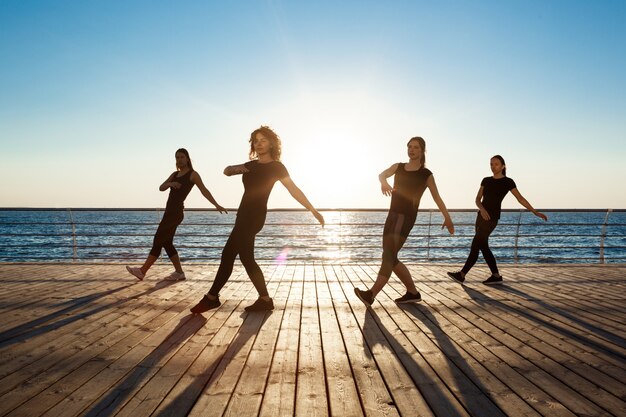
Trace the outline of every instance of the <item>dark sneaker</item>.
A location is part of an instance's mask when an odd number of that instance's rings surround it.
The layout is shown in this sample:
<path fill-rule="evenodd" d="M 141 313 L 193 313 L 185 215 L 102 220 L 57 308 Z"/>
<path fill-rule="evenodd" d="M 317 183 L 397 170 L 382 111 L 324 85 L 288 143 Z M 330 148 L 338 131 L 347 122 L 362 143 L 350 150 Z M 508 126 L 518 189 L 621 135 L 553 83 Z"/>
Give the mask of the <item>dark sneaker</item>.
<path fill-rule="evenodd" d="M 459 283 L 463 283 L 465 279 L 465 278 L 461 272 L 459 271 L 457 272 L 447 272 L 447 275 L 453 279 L 455 281 Z"/>
<path fill-rule="evenodd" d="M 247 311 L 270 311 L 274 309 L 274 307 L 273 300 L 270 299 L 269 301 L 259 298 L 254 303 L 250 305 L 245 307 L 246 312 Z"/>
<path fill-rule="evenodd" d="M 363 291 L 355 287 L 354 291 L 357 297 L 368 307 L 372 305 L 374 301 L 374 298 L 372 294 L 371 290 L 369 290 Z"/>
<path fill-rule="evenodd" d="M 487 280 L 483 281 L 483 284 L 490 285 L 495 285 L 502 284 L 503 280 L 502 281 L 502 276 L 497 277 L 493 275 L 491 275 Z"/>
<path fill-rule="evenodd" d="M 199 314 L 218 307 L 221 305 L 218 297 L 212 300 L 205 295 L 195 306 L 190 309 L 191 312 L 195 314 Z"/>
<path fill-rule="evenodd" d="M 417 294 L 413 294 L 407 291 L 406 294 L 401 297 L 394 300 L 395 302 L 400 304 L 405 303 L 416 303 L 422 301 L 421 296 L 419 292 Z"/>
<path fill-rule="evenodd" d="M 126 266 L 126 270 L 131 274 L 137 278 L 137 279 L 142 280 L 145 278 L 145 274 L 142 272 L 141 268 L 137 267 L 132 267 Z"/>

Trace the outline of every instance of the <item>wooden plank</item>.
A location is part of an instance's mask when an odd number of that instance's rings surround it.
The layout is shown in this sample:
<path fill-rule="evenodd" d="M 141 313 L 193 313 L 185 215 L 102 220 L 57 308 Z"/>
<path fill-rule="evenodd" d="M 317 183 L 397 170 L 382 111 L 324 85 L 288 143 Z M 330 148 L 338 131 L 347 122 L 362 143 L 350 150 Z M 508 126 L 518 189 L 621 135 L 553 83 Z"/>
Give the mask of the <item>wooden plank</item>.
<path fill-rule="evenodd" d="M 334 307 L 350 364 L 353 371 L 354 379 L 364 412 L 366 416 L 400 416 L 397 407 L 387 387 L 370 348 L 365 341 L 357 320 L 343 290 L 342 282 L 350 282 L 348 276 L 349 272 L 345 267 L 333 266 L 324 266 L 328 276 L 333 274 L 337 279 L 328 283 Z"/>
<path fill-rule="evenodd" d="M 259 416 L 264 417 L 287 416 L 293 416 L 295 411 L 294 407 L 295 403 L 296 380 L 302 298 L 304 269 L 302 265 L 294 265 L 293 269 L 289 269 L 284 276 L 290 280 L 290 292 L 284 309 L 281 323 L 269 371 L 268 378 L 260 408 Z"/>
<path fill-rule="evenodd" d="M 362 331 L 363 340 L 369 346 L 371 354 L 377 365 L 393 398 L 393 402 L 401 415 L 412 415 L 412 413 L 422 416 L 435 416 L 423 395 L 418 389 L 391 346 L 384 334 L 394 330 L 384 330 L 377 324 L 373 315 L 353 293 L 354 283 L 364 284 L 369 287 L 372 282 L 361 282 L 352 268 L 346 269 L 347 276 L 351 281 L 342 281 L 340 284 L 352 308 L 355 317 Z M 454 415 L 468 415 L 462 409 L 449 402 L 448 410 Z"/>
<path fill-rule="evenodd" d="M 304 417 L 315 416 L 325 416 L 329 414 L 327 393 L 325 381 L 326 375 L 322 349 L 314 271 L 312 265 L 306 264 L 304 274 L 304 286 L 301 319 L 297 377 L 295 415 Z"/>
<path fill-rule="evenodd" d="M 601 415 L 605 413 L 592 400 L 579 393 L 588 391 L 602 394 L 597 387 L 578 377 L 573 373 L 525 344 L 508 333 L 512 329 L 499 327 L 491 323 L 498 318 L 488 312 L 483 313 L 482 309 L 468 308 L 454 297 L 450 298 L 446 295 L 438 299 L 443 304 L 465 319 L 469 322 L 475 322 L 487 334 L 497 335 L 498 342 L 489 348 L 504 360 L 514 364 L 519 364 L 519 369 L 523 369 L 525 376 L 531 380 L 555 398 L 559 398 L 564 405 L 576 413 L 583 412 L 589 415 Z M 476 334 L 476 327 L 466 329 L 474 333 L 478 341 L 486 336 Z M 452 285 L 452 292 L 460 290 L 458 285 Z M 446 291 L 447 295 L 450 291 Z"/>
<path fill-rule="evenodd" d="M 314 270 L 323 350 L 324 354 L 324 365 L 326 372 L 326 383 L 328 387 L 328 400 L 330 408 L 330 416 L 363 416 L 363 414 L 352 371 L 347 355 L 346 349 L 338 322 L 338 317 L 335 311 L 328 284 L 328 278 L 337 282 L 335 275 L 329 277 L 325 275 L 333 270 L 325 270 L 321 265 L 317 265 Z"/>

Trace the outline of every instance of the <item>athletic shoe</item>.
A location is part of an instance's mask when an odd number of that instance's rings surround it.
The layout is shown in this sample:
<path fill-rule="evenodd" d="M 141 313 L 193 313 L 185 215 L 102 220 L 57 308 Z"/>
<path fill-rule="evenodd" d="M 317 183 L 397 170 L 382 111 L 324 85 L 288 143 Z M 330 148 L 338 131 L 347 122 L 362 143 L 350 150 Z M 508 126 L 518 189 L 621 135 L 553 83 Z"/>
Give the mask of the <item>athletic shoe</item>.
<path fill-rule="evenodd" d="M 503 280 L 502 281 L 502 276 L 499 276 L 497 277 L 493 275 L 491 275 L 487 280 L 483 281 L 483 284 L 490 285 L 495 285 L 502 284 Z"/>
<path fill-rule="evenodd" d="M 196 314 L 202 313 L 215 308 L 219 307 L 221 304 L 218 296 L 214 299 L 210 299 L 205 295 L 196 305 L 189 310 L 193 313 Z"/>
<path fill-rule="evenodd" d="M 447 275 L 453 279 L 455 281 L 462 284 L 464 282 L 465 278 L 461 272 L 459 271 L 457 272 L 447 272 Z"/>
<path fill-rule="evenodd" d="M 141 268 L 137 267 L 132 267 L 126 266 L 127 271 L 138 279 L 141 280 L 142 280 L 145 278 L 145 274 L 142 272 Z"/>
<path fill-rule="evenodd" d="M 417 294 L 413 294 L 407 291 L 406 294 L 401 297 L 394 300 L 395 302 L 399 304 L 406 303 L 416 303 L 422 301 L 421 296 L 419 292 Z"/>
<path fill-rule="evenodd" d="M 186 277 L 184 272 L 180 272 L 174 271 L 174 272 L 164 278 L 164 280 L 171 281 L 177 281 L 184 280 L 187 278 Z"/>
<path fill-rule="evenodd" d="M 254 303 L 250 305 L 245 307 L 246 312 L 247 311 L 269 311 L 274 309 L 274 306 L 273 301 L 271 298 L 269 301 L 259 298 Z"/>
<path fill-rule="evenodd" d="M 374 297 L 371 290 L 369 290 L 363 291 L 355 287 L 354 291 L 357 297 L 368 307 L 372 305 L 374 301 Z"/>

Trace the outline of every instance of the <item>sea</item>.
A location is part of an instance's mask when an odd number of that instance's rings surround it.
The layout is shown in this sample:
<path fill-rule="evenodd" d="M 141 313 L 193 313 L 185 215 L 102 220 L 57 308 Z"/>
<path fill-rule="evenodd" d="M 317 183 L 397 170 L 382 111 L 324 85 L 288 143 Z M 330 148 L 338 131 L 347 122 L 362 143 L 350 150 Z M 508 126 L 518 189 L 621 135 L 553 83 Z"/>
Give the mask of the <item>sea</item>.
<path fill-rule="evenodd" d="M 6 209 L 0 209 L 0 262 L 137 262 L 145 259 L 151 247 L 154 234 L 164 211 L 160 209 Z M 499 263 L 626 263 L 626 209 L 614 210 L 546 210 L 549 219 L 546 223 L 525 210 L 505 210 L 489 241 Z M 324 261 L 336 263 L 354 263 L 381 260 L 382 232 L 387 210 L 322 210 L 327 224 L 322 228 L 310 213 L 302 210 L 271 210 L 267 216 L 266 225 L 256 238 L 255 254 L 258 261 L 280 263 L 294 261 Z M 467 256 L 473 235 L 476 210 L 450 210 L 456 230 L 454 236 L 441 229 L 442 215 L 436 210 L 420 210 L 414 227 L 399 256 L 404 262 L 462 263 Z M 186 209 L 184 222 L 179 227 L 174 241 L 183 262 L 217 262 L 234 223 L 237 212 L 225 214 L 210 210 Z M 160 262 L 166 262 L 168 257 L 162 256 Z"/>

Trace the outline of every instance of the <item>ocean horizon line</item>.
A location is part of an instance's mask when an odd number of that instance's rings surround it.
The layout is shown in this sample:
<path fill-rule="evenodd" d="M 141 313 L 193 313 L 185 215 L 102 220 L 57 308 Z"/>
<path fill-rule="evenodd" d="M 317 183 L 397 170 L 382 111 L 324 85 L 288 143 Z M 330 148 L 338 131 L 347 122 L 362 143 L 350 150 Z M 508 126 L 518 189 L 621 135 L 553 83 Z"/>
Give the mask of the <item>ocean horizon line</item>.
<path fill-rule="evenodd" d="M 0 207 L 0 211 L 58 211 L 62 210 L 85 211 L 163 211 L 165 207 L 34 207 L 20 206 L 18 207 Z M 597 212 L 601 211 L 626 212 L 626 208 L 612 208 L 602 207 L 600 208 L 537 208 L 537 210 L 549 212 Z M 352 207 L 336 208 L 324 207 L 317 210 L 322 211 L 368 212 L 378 212 L 389 211 L 388 207 L 384 208 L 368 207 Z M 285 208 L 275 207 L 273 208 L 268 208 L 268 212 L 307 212 L 308 210 L 304 208 Z M 219 210 L 214 208 L 186 207 L 184 211 L 205 211 L 214 212 Z M 476 207 L 470 208 L 448 208 L 448 212 L 460 212 L 477 211 Z M 502 212 L 519 212 L 528 211 L 526 208 L 502 208 Z M 438 208 L 425 207 L 418 210 L 421 212 L 440 212 Z M 226 207 L 226 210 L 236 212 L 237 208 L 230 208 Z"/>

